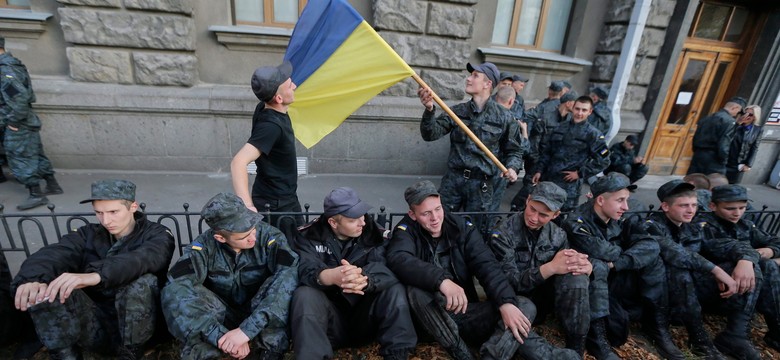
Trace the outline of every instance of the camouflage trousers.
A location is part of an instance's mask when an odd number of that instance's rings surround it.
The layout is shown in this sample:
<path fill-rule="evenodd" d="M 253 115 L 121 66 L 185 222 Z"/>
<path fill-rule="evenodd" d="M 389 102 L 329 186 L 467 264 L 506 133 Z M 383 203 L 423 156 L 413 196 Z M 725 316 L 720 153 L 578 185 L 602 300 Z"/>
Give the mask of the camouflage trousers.
<path fill-rule="evenodd" d="M 481 344 L 480 354 L 482 359 L 511 359 L 515 354 L 524 359 L 581 359 L 573 350 L 557 348 L 540 336 L 534 331 L 530 331 L 523 344 L 519 343 L 504 325 L 499 312 L 494 303 L 489 301 L 468 304 L 466 314 L 454 314 L 445 310 L 444 305 L 446 301 L 442 294 L 429 292 L 409 285 L 407 292 L 412 312 L 426 331 L 455 359 L 475 359 L 465 343 Z M 531 300 L 519 295 L 516 299 L 516 305 L 532 323 L 536 316 L 536 308 Z"/>
<path fill-rule="evenodd" d="M 503 195 L 506 189 L 506 181 L 498 176 L 487 176 L 474 174 L 468 179 L 464 177 L 463 171 L 457 172 L 449 169 L 442 179 L 439 191 L 442 203 L 446 210 L 456 212 L 460 211 L 467 212 L 495 212 L 499 209 Z M 478 216 L 471 218 L 472 223 L 479 229 L 483 235 L 489 233 L 495 223 L 490 216 Z"/>
<path fill-rule="evenodd" d="M 646 266 L 638 269 L 615 271 L 609 269 L 606 262 L 596 259 L 590 259 L 593 266 L 590 285 L 590 297 L 591 319 L 597 319 L 610 314 L 610 309 L 616 306 L 631 309 L 640 308 L 645 305 L 657 308 L 668 308 L 668 291 L 666 279 L 666 271 L 662 259 L 658 256 Z"/>
<path fill-rule="evenodd" d="M 104 353 L 111 353 L 120 346 L 144 345 L 153 335 L 158 314 L 159 290 L 157 277 L 153 274 L 147 274 L 116 291 L 114 302 L 96 302 L 81 290 L 74 290 L 64 305 L 58 301 L 41 303 L 33 306 L 29 311 L 41 342 L 49 349 L 58 350 L 77 345 L 84 349 Z"/>
<path fill-rule="evenodd" d="M 239 327 L 242 321 L 247 318 L 262 300 L 266 292 L 261 289 L 251 300 L 251 308 L 239 309 L 231 307 L 218 296 L 202 285 L 194 285 L 194 289 L 197 294 L 197 299 L 181 303 L 176 293 L 163 291 L 162 303 L 167 325 L 172 335 L 181 342 L 181 359 L 220 359 L 224 354 L 218 347 L 218 340 L 229 331 Z M 255 338 L 250 340 L 250 348 L 253 352 L 263 349 L 275 352 L 283 353 L 287 351 L 289 344 L 289 336 L 285 324 L 270 318 L 268 324 Z"/>
<path fill-rule="evenodd" d="M 565 274 L 555 276 L 527 296 L 534 302 L 537 309 L 537 317 L 534 324 L 542 324 L 547 314 L 554 313 L 567 336 L 573 337 L 586 336 L 590 325 L 590 310 L 588 289 L 589 285 L 589 277 L 582 275 Z"/>
<path fill-rule="evenodd" d="M 52 166 L 49 160 L 44 153 L 39 132 L 20 128 L 16 132 L 6 128 L 3 144 L 6 154 L 8 164 L 12 173 L 18 181 L 28 187 L 38 184 L 42 178 L 54 174 Z"/>
<path fill-rule="evenodd" d="M 761 286 L 756 306 L 756 310 L 763 315 L 770 331 L 777 334 L 780 330 L 780 267 L 773 259 L 760 259 L 759 266 L 763 280 L 763 285 Z"/>

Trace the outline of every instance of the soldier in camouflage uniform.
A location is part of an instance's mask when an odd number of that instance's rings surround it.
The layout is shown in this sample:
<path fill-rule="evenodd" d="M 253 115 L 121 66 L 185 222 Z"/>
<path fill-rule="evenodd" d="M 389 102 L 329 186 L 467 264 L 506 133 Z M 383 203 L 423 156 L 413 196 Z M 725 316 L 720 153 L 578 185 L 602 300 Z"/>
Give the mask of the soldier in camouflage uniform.
<path fill-rule="evenodd" d="M 704 242 L 700 224 L 691 224 L 697 209 L 697 195 L 692 184 L 679 180 L 672 180 L 661 186 L 657 191 L 661 211 L 651 214 L 638 231 L 652 235 L 659 243 L 662 257 L 666 268 L 670 302 L 674 318 L 680 319 L 687 329 L 690 347 L 693 353 L 705 359 L 725 359 L 715 346 L 704 326 L 702 318 L 702 305 L 710 306 L 717 305 L 726 309 L 728 318 L 751 316 L 743 311 L 749 299 L 747 295 L 737 293 L 736 282 L 726 271 L 705 258 L 703 254 L 720 252 L 737 244 L 726 239 L 720 242 Z M 726 335 L 720 335 L 719 341 L 735 341 Z"/>
<path fill-rule="evenodd" d="M 746 101 L 740 97 L 734 97 L 727 102 L 722 109 L 698 121 L 697 128 L 692 141 L 693 155 L 687 174 L 698 173 L 708 174 L 715 173 L 726 174 L 726 165 L 733 136 L 735 131 L 735 119 L 746 105 Z"/>
<path fill-rule="evenodd" d="M 607 135 L 612 125 L 611 111 L 607 106 L 606 102 L 608 98 L 608 92 L 603 87 L 597 86 L 591 91 L 589 96 L 593 101 L 593 111 L 588 118 L 588 122 L 592 125 L 603 135 Z"/>
<path fill-rule="evenodd" d="M 450 151 L 448 161 L 448 170 L 441 182 L 442 203 L 451 211 L 482 212 L 497 211 L 506 186 L 496 189 L 496 177 L 503 176 L 513 183 L 517 178 L 517 170 L 522 169 L 521 160 L 521 147 L 517 140 L 518 126 L 512 114 L 492 99 L 490 94 L 499 81 L 499 73 L 495 65 L 489 62 L 477 65 L 466 64 L 470 75 L 466 80 L 465 92 L 473 97 L 470 101 L 453 106 L 452 110 L 498 159 L 502 159 L 508 171 L 502 174 L 488 157 L 463 131 L 445 112 L 437 116 L 430 90 L 421 88 L 418 92 L 421 103 L 426 107 L 420 126 L 422 137 L 425 141 L 434 141 L 450 134 Z M 480 228 L 487 227 L 480 224 Z"/>
<path fill-rule="evenodd" d="M 751 221 L 744 218 L 748 197 L 746 188 L 738 185 L 721 185 L 712 189 L 711 213 L 704 214 L 697 219 L 703 227 L 706 241 L 718 244 L 735 240 L 740 246 L 738 251 L 733 247 L 725 251 L 709 254 L 708 258 L 715 263 L 732 260 L 729 268 L 723 267 L 728 271 L 733 270 L 732 275 L 738 284 L 740 294 L 747 293 L 758 296 L 755 309 L 763 315 L 769 329 L 764 338 L 766 344 L 775 349 L 780 350 L 780 266 L 780 239 L 775 235 L 770 235 L 758 227 Z M 722 352 L 736 356 L 741 353 L 753 354 L 749 341 L 743 338 L 750 327 L 749 316 L 745 316 L 735 326 L 735 335 L 742 343 L 731 337 L 720 342 L 716 338 L 716 344 Z M 736 253 L 739 257 L 735 259 L 732 255 Z"/>
<path fill-rule="evenodd" d="M 623 174 L 611 173 L 598 179 L 590 188 L 594 198 L 589 202 L 592 206 L 580 208 L 581 212 L 570 215 L 564 224 L 572 248 L 588 255 L 593 267 L 590 285 L 591 326 L 587 343 L 588 351 L 598 359 L 618 359 L 612 350 L 606 334 L 606 317 L 611 315 L 610 322 L 625 324 L 614 337 L 618 345 L 626 340 L 628 335 L 627 318 L 616 318 L 632 308 L 633 303 L 638 303 L 641 310 L 645 312 L 643 322 L 646 331 L 662 356 L 668 359 L 684 359 L 683 353 L 673 344 L 669 331 L 668 296 L 663 262 L 659 256 L 659 245 L 650 235 L 634 234 L 627 228 L 623 228 L 619 220 L 628 209 L 627 202 L 631 189 L 635 188 Z M 611 309 L 622 309 L 611 313 Z"/>
<path fill-rule="evenodd" d="M 56 181 L 51 163 L 44 153 L 40 137 L 41 121 L 32 109 L 31 104 L 36 101 L 29 75 L 25 66 L 16 58 L 6 51 L 4 38 L 0 37 L 0 128 L 4 128 L 4 137 L 2 142 L 10 169 L 17 180 L 28 188 L 29 196 L 27 200 L 16 207 L 20 210 L 25 210 L 47 204 L 48 200 L 44 195 L 57 194 L 62 194 L 63 190 Z M 45 179 L 47 184 L 45 190 L 41 190 L 40 183 L 41 179 Z"/>
<path fill-rule="evenodd" d="M 169 230 L 160 224 L 147 220 L 135 201 L 135 184 L 125 180 L 101 180 L 92 183 L 92 196 L 80 203 L 91 202 L 100 224 L 88 224 L 62 237 L 59 243 L 48 245 L 29 257 L 22 265 L 14 280 L 16 309 L 30 312 L 41 342 L 48 348 L 51 359 L 81 359 L 81 348 L 102 353 L 116 353 L 122 359 L 141 359 L 144 345 L 152 337 L 159 314 L 159 289 L 163 286 L 166 273 L 174 251 L 174 239 Z"/>
<path fill-rule="evenodd" d="M 299 276 L 301 284 L 295 291 L 292 302 L 290 320 L 292 328 L 294 350 L 297 359 L 332 359 L 334 347 L 360 345 L 371 341 L 376 337 L 381 346 L 380 353 L 385 359 L 405 360 L 416 345 L 417 339 L 411 317 L 405 288 L 386 265 L 385 250 L 387 243 L 385 232 L 367 213 L 371 206 L 362 201 L 353 189 L 342 187 L 334 190 L 325 198 L 323 215 L 309 224 L 302 226 L 294 242 L 295 248 L 300 255 Z"/>
<path fill-rule="evenodd" d="M 500 72 L 500 82 L 498 86 L 499 88 L 504 87 L 511 87 L 515 92 L 514 100 L 510 108 L 510 110 L 516 119 L 522 120 L 525 112 L 524 99 L 520 94 L 524 88 L 529 79 L 522 75 L 505 72 Z M 496 100 L 496 94 L 492 97 Z"/>
<path fill-rule="evenodd" d="M 648 171 L 648 166 L 643 163 L 643 157 L 636 155 L 636 147 L 639 141 L 635 135 L 628 135 L 623 142 L 613 144 L 610 148 L 610 166 L 603 172 L 606 174 L 615 171 L 623 174 L 629 177 L 631 184 L 644 177 Z"/>
<path fill-rule="evenodd" d="M 576 208 L 579 200 L 580 190 L 583 180 L 595 175 L 606 169 L 609 164 L 609 151 L 602 135 L 591 125 L 586 120 L 592 109 L 592 103 L 590 98 L 583 96 L 575 100 L 571 120 L 561 124 L 550 134 L 546 136 L 539 161 L 534 170 L 533 183 L 541 181 L 551 181 L 567 191 L 567 202 L 561 211 L 568 211 Z"/>
<path fill-rule="evenodd" d="M 169 283 L 162 291 L 163 310 L 170 332 L 181 342 L 181 358 L 186 359 L 218 359 L 225 355 L 243 360 L 251 351 L 262 359 L 281 359 L 289 344 L 287 330 L 290 301 L 298 282 L 298 257 L 290 248 L 284 235 L 277 229 L 261 221 L 259 214 L 248 209 L 238 196 L 228 193 L 220 193 L 210 199 L 201 211 L 201 216 L 210 228 L 185 249 L 185 253 L 168 272 Z"/>
<path fill-rule="evenodd" d="M 492 253 L 473 224 L 460 217 L 445 211 L 435 187 L 430 181 L 422 181 L 407 188 L 404 197 L 410 207 L 408 214 L 398 224 L 388 247 L 387 261 L 390 268 L 407 288 L 410 306 L 422 327 L 435 338 L 454 359 L 475 359 L 466 343 L 481 344 L 481 359 L 511 359 L 516 353 L 524 359 L 579 359 L 574 351 L 556 348 L 530 329 L 536 313 L 535 307 L 529 299 L 515 294 Z M 476 275 L 490 300 L 480 302 L 473 280 Z"/>
<path fill-rule="evenodd" d="M 535 323 L 542 322 L 546 314 L 554 312 L 562 325 L 566 336 L 566 346 L 583 356 L 585 341 L 590 321 L 590 311 L 588 293 L 589 277 L 592 268 L 587 256 L 569 248 L 565 231 L 550 221 L 560 216 L 560 210 L 566 199 L 566 192 L 552 182 L 540 182 L 534 189 L 527 201 L 525 211 L 511 216 L 492 234 L 490 244 L 503 270 L 517 294 L 530 298 L 537 307 L 537 317 Z"/>

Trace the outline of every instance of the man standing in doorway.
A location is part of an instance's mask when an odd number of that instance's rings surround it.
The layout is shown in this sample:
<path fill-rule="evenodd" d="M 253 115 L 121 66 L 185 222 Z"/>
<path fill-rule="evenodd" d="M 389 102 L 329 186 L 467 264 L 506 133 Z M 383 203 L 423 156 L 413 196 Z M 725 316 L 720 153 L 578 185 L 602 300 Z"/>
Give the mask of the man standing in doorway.
<path fill-rule="evenodd" d="M 738 97 L 734 97 L 727 102 L 722 109 L 706 117 L 698 122 L 697 128 L 693 138 L 693 156 L 686 174 L 699 173 L 707 174 L 716 173 L 725 174 L 729 151 L 735 128 L 735 119 L 746 105 L 745 99 Z"/>

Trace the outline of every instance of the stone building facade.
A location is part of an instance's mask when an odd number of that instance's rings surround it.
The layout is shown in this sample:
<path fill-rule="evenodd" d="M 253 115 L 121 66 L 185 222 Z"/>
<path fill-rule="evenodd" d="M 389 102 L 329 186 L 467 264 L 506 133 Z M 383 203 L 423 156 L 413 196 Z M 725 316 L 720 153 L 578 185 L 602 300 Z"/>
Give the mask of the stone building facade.
<path fill-rule="evenodd" d="M 248 85 L 251 72 L 258 66 L 281 62 L 292 29 L 235 25 L 232 0 L 30 0 L 30 10 L 0 9 L 0 33 L 6 37 L 7 48 L 30 68 L 38 100 L 34 107 L 44 122 L 42 136 L 56 168 L 228 172 L 231 156 L 246 142 L 256 101 Z M 452 103 L 464 100 L 465 62 L 493 61 L 502 70 L 526 74 L 531 78 L 523 94 L 529 107 L 544 98 L 549 81 L 567 79 L 581 95 L 595 84 L 612 85 L 635 0 L 573 1 L 561 52 L 540 51 L 496 45 L 491 42 L 499 0 L 349 0 L 352 5 L 442 98 Z M 423 109 L 415 95 L 418 85 L 409 79 L 386 90 L 357 111 L 344 124 L 311 149 L 298 148 L 299 157 L 307 157 L 310 173 L 442 174 L 445 170 L 449 141 L 424 142 L 419 135 L 419 119 Z M 699 0 L 653 0 L 621 106 L 620 139 L 627 134 L 644 134 L 643 151 L 647 149 L 670 76 L 679 55 L 679 44 Z M 778 157 L 776 144 L 761 150 L 767 162 Z M 771 77 L 763 98 L 774 98 L 772 81 Z M 770 35 L 773 30 L 769 24 L 762 30 Z"/>

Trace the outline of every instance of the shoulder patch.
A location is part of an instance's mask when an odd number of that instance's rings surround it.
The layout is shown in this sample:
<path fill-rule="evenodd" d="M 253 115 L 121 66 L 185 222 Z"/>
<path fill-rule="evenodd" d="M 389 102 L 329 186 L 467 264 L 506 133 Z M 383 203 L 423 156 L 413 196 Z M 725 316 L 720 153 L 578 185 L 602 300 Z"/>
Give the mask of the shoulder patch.
<path fill-rule="evenodd" d="M 653 223 L 653 220 L 652 219 L 648 219 L 644 222 L 647 223 Z"/>
<path fill-rule="evenodd" d="M 293 255 L 286 251 L 282 249 L 279 249 L 276 254 L 276 263 L 277 265 L 290 266 L 294 263 L 295 259 Z"/>
<path fill-rule="evenodd" d="M 605 138 L 605 136 L 604 135 L 600 135 L 599 138 L 599 139 L 604 140 Z"/>
<path fill-rule="evenodd" d="M 582 227 L 578 227 L 576 230 L 577 232 L 588 235 L 592 235 L 591 234 L 586 228 Z"/>
<path fill-rule="evenodd" d="M 493 232 L 491 235 L 492 238 L 498 238 L 500 236 L 499 233 L 500 232 Z"/>
<path fill-rule="evenodd" d="M 578 217 L 577 222 L 580 223 L 584 223 L 581 217 Z"/>
<path fill-rule="evenodd" d="M 191 258 L 186 259 L 178 262 L 170 269 L 169 273 L 172 278 L 176 279 L 182 276 L 195 273 Z"/>
<path fill-rule="evenodd" d="M 405 231 L 407 230 L 407 225 L 403 224 L 401 224 L 396 227 L 396 228 L 400 230 Z"/>
<path fill-rule="evenodd" d="M 700 227 L 702 228 L 706 227 L 707 223 L 706 221 L 703 221 L 699 223 Z"/>
<path fill-rule="evenodd" d="M 195 250 L 199 251 L 202 250 L 202 244 L 195 242 L 197 243 L 192 243 L 191 246 L 192 249 Z"/>
<path fill-rule="evenodd" d="M 469 221 L 466 221 L 466 225 L 470 227 L 474 225 Z"/>
<path fill-rule="evenodd" d="M 277 241 L 276 240 L 275 238 L 271 238 L 267 243 L 266 246 L 270 246 Z"/>
<path fill-rule="evenodd" d="M 609 153 L 609 148 L 608 150 L 605 146 L 600 152 L 600 155 L 605 156 L 607 156 Z"/>

